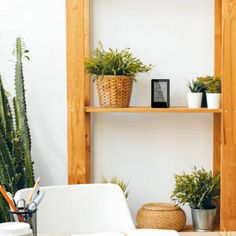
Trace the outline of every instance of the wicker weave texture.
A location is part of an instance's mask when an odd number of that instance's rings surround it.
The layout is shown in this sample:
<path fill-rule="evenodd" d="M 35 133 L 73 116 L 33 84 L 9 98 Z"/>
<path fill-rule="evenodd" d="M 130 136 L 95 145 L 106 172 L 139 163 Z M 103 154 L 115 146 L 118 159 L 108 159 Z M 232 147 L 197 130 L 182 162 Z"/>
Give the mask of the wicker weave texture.
<path fill-rule="evenodd" d="M 138 212 L 136 218 L 138 225 L 139 228 L 146 228 L 161 229 L 165 229 L 181 231 L 185 225 L 186 221 L 186 216 L 184 211 L 179 207 L 175 207 L 175 206 L 171 204 L 159 203 L 150 203 L 142 206 L 140 210 Z"/>
<path fill-rule="evenodd" d="M 129 76 L 99 76 L 96 80 L 96 85 L 98 94 L 99 102 L 101 107 L 116 107 L 118 108 L 123 107 L 129 107 L 130 100 L 132 91 L 133 81 L 133 77 Z"/>

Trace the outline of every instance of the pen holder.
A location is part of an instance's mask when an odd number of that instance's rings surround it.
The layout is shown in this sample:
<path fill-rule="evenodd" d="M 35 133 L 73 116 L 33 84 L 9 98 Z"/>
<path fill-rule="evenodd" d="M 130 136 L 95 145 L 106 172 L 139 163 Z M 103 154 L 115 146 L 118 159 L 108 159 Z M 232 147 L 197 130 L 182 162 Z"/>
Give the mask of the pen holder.
<path fill-rule="evenodd" d="M 11 222 L 19 222 L 22 218 L 24 221 L 24 223 L 28 223 L 33 232 L 33 236 L 37 236 L 37 208 L 33 210 L 29 210 L 25 208 L 18 208 L 18 212 L 16 212 L 10 211 L 10 218 Z"/>

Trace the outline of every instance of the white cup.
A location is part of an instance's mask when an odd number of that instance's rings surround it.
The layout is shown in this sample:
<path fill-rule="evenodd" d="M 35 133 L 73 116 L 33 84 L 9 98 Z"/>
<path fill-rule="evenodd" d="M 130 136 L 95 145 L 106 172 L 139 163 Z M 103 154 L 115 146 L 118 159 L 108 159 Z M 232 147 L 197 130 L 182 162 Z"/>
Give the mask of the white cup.
<path fill-rule="evenodd" d="M 4 223 L 0 224 L 0 236 L 33 236 L 32 230 L 30 229 L 30 225 L 26 223 L 12 222 L 8 222 L 10 223 Z"/>

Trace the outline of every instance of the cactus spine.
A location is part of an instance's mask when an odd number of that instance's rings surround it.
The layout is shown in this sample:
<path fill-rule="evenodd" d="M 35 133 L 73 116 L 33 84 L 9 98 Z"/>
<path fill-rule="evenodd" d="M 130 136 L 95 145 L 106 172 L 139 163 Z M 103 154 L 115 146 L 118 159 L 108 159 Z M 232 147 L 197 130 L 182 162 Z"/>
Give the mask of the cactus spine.
<path fill-rule="evenodd" d="M 0 183 L 6 190 L 11 192 L 14 194 L 18 189 L 32 187 L 34 183 L 33 164 L 31 158 L 31 147 L 30 132 L 28 124 L 25 93 L 22 58 L 28 58 L 27 53 L 29 52 L 24 49 L 24 45 L 21 38 L 19 36 L 16 41 L 15 52 L 16 59 L 15 66 L 15 96 L 13 99 L 14 114 L 12 111 L 10 104 L 10 100 L 7 95 L 7 93 L 3 86 L 1 76 L 0 77 Z M 0 198 L 0 222 L 9 221 L 8 211 L 8 207 L 1 195 Z"/>

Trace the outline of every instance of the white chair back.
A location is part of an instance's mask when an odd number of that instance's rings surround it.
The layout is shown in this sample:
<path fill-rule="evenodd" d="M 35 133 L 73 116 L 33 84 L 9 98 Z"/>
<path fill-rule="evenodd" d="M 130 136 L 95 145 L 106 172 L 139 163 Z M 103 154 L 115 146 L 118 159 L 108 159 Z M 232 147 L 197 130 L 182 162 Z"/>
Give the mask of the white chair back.
<path fill-rule="evenodd" d="M 109 184 L 84 184 L 80 185 L 71 185 L 61 186 L 43 187 L 39 188 L 44 192 L 44 197 L 38 208 L 38 233 L 87 233 L 110 232 L 122 232 L 135 228 L 126 200 L 122 191 L 117 185 Z M 15 202 L 22 198 L 26 199 L 29 194 L 31 189 L 24 189 L 18 191 L 15 196 Z"/>

